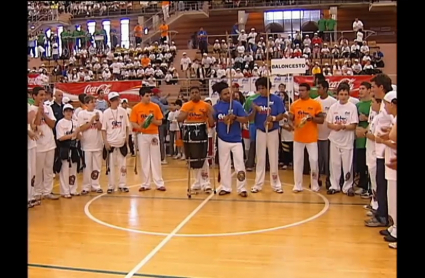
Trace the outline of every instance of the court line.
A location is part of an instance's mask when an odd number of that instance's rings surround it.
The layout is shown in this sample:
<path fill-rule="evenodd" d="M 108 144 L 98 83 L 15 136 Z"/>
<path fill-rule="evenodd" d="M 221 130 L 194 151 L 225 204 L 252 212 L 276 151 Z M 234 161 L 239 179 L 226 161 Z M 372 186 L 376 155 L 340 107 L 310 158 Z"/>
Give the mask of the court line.
<path fill-rule="evenodd" d="M 71 267 L 52 265 L 36 264 L 28 263 L 28 267 L 59 270 L 70 271 L 86 273 L 93 273 L 111 275 L 118 275 L 123 276 L 127 274 L 127 272 L 118 271 L 114 271 L 98 269 L 91 269 L 81 268 Z M 141 273 L 137 273 L 132 276 L 140 277 L 161 278 L 189 278 L 187 277 L 178 276 L 158 275 Z"/>
<path fill-rule="evenodd" d="M 202 209 L 215 194 L 211 193 L 208 197 L 204 199 L 204 201 L 195 208 L 181 223 L 158 244 L 148 255 L 146 255 L 144 259 L 140 261 L 140 263 L 135 266 L 125 277 L 126 278 L 131 278 L 161 250 L 186 224 Z M 219 191 L 220 187 L 219 188 L 218 186 L 217 191 Z"/>
<path fill-rule="evenodd" d="M 324 206 L 322 210 L 318 213 L 306 219 L 286 225 L 275 227 L 263 229 L 247 231 L 228 233 L 204 234 L 175 234 L 174 237 L 216 237 L 235 236 L 248 235 L 269 232 L 289 228 L 296 226 L 301 225 L 314 220 L 320 217 L 327 212 L 330 206 L 329 200 L 326 197 L 319 193 L 315 192 L 323 201 Z M 158 236 L 168 236 L 170 233 L 165 233 L 145 231 L 128 228 L 121 227 L 107 223 L 98 219 L 91 214 L 89 208 L 92 203 L 106 194 L 105 193 L 95 197 L 87 202 L 84 209 L 86 216 L 93 221 L 99 224 L 110 228 L 119 230 L 127 232 L 132 232 L 140 234 Z M 165 182 L 181 181 L 188 180 L 186 179 L 173 179 Z M 284 185 L 294 186 L 293 185 L 285 183 L 281 183 Z M 134 187 L 139 185 L 133 185 L 128 187 Z M 313 192 L 309 189 L 305 189 L 308 191 Z M 212 197 L 213 195 L 208 196 Z"/>

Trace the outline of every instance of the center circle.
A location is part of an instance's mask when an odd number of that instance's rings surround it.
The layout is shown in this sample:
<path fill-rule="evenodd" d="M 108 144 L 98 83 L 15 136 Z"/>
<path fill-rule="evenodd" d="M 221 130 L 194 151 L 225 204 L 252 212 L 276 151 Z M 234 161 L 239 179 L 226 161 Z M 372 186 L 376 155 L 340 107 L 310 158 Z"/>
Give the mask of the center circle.
<path fill-rule="evenodd" d="M 177 233 L 172 237 L 213 237 L 236 236 L 263 233 L 268 232 L 290 228 L 296 226 L 301 225 L 314 220 L 320 217 L 325 214 L 328 210 L 330 206 L 329 200 L 324 196 L 319 193 L 315 192 L 313 193 L 318 196 L 324 201 L 324 206 L 321 211 L 310 217 L 303 220 L 288 224 L 269 228 L 237 232 L 219 233 L 188 234 Z M 136 233 L 140 234 L 158 236 L 169 236 L 169 233 L 154 232 L 148 231 L 139 230 L 117 226 L 103 221 L 99 219 L 92 215 L 90 211 L 90 207 L 93 202 L 108 194 L 104 193 L 95 197 L 87 202 L 84 208 L 84 211 L 87 217 L 93 221 L 99 224 L 113 229 Z M 166 180 L 165 182 L 187 181 L 187 178 L 183 179 L 174 179 Z M 135 185 L 129 186 L 129 188 L 140 186 L 139 183 Z M 313 192 L 309 189 L 304 189 L 311 192 Z M 292 185 L 288 184 L 282 183 L 285 185 Z M 252 179 L 246 179 L 249 180 L 254 180 Z"/>

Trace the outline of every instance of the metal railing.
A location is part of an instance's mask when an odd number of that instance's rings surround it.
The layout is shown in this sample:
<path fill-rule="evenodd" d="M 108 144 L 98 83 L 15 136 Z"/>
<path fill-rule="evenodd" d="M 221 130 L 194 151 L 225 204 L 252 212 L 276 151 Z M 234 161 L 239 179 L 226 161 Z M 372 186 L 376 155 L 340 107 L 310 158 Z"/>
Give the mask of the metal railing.
<path fill-rule="evenodd" d="M 242 0 L 238 1 L 216 0 L 218 1 L 213 0 L 211 3 L 211 9 L 238 9 L 242 9 L 252 7 L 275 8 L 281 6 L 289 6 L 298 7 L 301 5 L 327 5 L 350 4 L 369 4 L 371 0 L 268 0 L 270 1 L 262 0 Z"/>

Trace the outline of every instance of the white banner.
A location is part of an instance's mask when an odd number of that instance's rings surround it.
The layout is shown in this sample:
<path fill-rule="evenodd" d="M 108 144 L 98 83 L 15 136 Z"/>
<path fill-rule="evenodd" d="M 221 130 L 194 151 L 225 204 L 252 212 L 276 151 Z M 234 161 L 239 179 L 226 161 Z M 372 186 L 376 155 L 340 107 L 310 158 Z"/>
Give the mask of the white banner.
<path fill-rule="evenodd" d="M 271 62 L 271 74 L 274 75 L 280 75 L 297 74 L 295 75 L 301 74 L 305 74 L 307 69 L 306 60 L 305 58 L 297 58 L 295 59 L 272 59 Z"/>
<path fill-rule="evenodd" d="M 290 75 L 286 75 L 284 76 L 274 76 L 270 78 L 272 85 L 270 89 L 271 93 L 276 93 L 280 84 L 284 84 L 286 87 L 286 91 L 293 100 L 293 82 L 294 78 Z M 250 92 L 256 92 L 255 82 L 259 77 L 252 77 L 250 78 L 234 78 L 232 83 L 238 83 L 240 87 L 239 86 L 239 91 L 246 96 Z M 217 82 L 223 81 L 227 83 L 227 79 L 209 79 L 209 95 L 214 105 L 219 98 L 219 94 L 217 92 L 213 92 L 212 87 Z"/>

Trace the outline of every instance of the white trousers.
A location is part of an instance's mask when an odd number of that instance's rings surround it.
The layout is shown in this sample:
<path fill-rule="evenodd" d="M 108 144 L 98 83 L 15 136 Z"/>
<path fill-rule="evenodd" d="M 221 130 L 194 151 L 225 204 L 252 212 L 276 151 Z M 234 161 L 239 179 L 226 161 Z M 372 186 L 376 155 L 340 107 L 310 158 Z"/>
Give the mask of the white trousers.
<path fill-rule="evenodd" d="M 262 131 L 257 129 L 256 136 L 256 172 L 255 183 L 254 188 L 261 190 L 263 186 L 265 178 L 266 158 L 266 149 L 268 149 L 268 153 L 270 168 L 270 180 L 271 186 L 274 190 L 283 188 L 282 187 L 278 172 L 278 163 L 279 141 L 279 135 L 277 129 L 266 133 Z"/>
<path fill-rule="evenodd" d="M 117 177 L 116 179 L 117 169 L 118 171 L 119 178 L 118 181 L 118 187 L 121 188 L 126 188 L 127 178 L 126 157 L 123 156 L 120 151 L 119 148 L 115 147 L 113 151 L 109 155 L 109 164 L 110 170 L 108 176 L 108 183 L 109 181 L 108 189 L 110 189 L 115 190 L 117 186 L 116 185 Z"/>
<path fill-rule="evenodd" d="M 201 189 L 203 190 L 207 189 L 211 187 L 210 180 L 210 175 L 208 159 L 205 159 L 204 163 L 202 168 L 198 169 L 193 169 L 193 172 L 195 180 L 191 187 L 192 190 L 197 190 Z"/>
<path fill-rule="evenodd" d="M 32 184 L 35 180 L 36 166 L 36 148 L 31 148 L 33 149 L 28 149 L 28 195 L 28 201 L 30 201 L 35 198 L 33 196 L 34 194 Z"/>
<path fill-rule="evenodd" d="M 53 189 L 53 181 L 54 175 L 53 171 L 54 157 L 55 150 L 51 150 L 46 152 L 36 152 L 36 165 L 35 178 L 34 185 L 35 195 L 47 195 L 51 193 Z"/>
<path fill-rule="evenodd" d="M 303 143 L 294 141 L 293 146 L 293 162 L 294 182 L 294 186 L 293 190 L 299 191 L 303 191 L 303 179 L 304 157 L 304 151 L 306 148 L 309 156 L 310 172 L 310 182 L 312 191 L 317 191 L 320 189 L 318 183 L 318 175 L 319 171 L 318 166 L 318 146 L 317 142 L 307 143 Z"/>
<path fill-rule="evenodd" d="M 139 155 L 141 167 L 142 186 L 146 188 L 150 188 L 151 181 L 152 179 L 154 183 L 158 188 L 164 186 L 164 181 L 162 175 L 160 145 L 159 134 L 137 134 L 137 143 L 139 150 Z"/>
<path fill-rule="evenodd" d="M 232 143 L 226 142 L 218 138 L 218 149 L 220 170 L 221 180 L 221 185 L 222 189 L 228 192 L 232 192 L 232 185 L 231 162 L 231 152 L 233 155 L 233 160 L 235 171 L 237 175 L 237 192 L 239 193 L 247 190 L 245 189 L 246 181 L 246 174 L 244 162 L 244 151 L 241 142 L 237 143 Z"/>
<path fill-rule="evenodd" d="M 366 149 L 366 164 L 367 166 L 371 184 L 372 196 L 370 205 L 372 209 L 377 210 L 378 208 L 378 203 L 375 196 L 376 194 L 377 185 L 376 180 L 376 174 L 377 170 L 376 165 L 376 157 L 374 153 Z"/>
<path fill-rule="evenodd" d="M 353 149 L 340 148 L 332 142 L 330 142 L 330 160 L 329 158 L 330 166 L 330 179 L 331 185 L 330 189 L 333 189 L 340 192 L 340 187 L 339 183 L 341 176 L 341 166 L 342 166 L 344 177 L 344 184 L 342 190 L 345 194 L 353 185 Z"/>
<path fill-rule="evenodd" d="M 77 182 L 77 163 L 71 163 L 71 168 L 68 161 L 66 160 L 62 160 L 62 164 L 60 174 L 59 172 L 60 184 L 60 193 L 62 196 L 65 195 L 76 194 L 78 185 Z"/>
<path fill-rule="evenodd" d="M 101 188 L 99 183 L 102 164 L 102 151 L 84 151 L 85 164 L 86 166 L 83 171 L 83 190 L 86 191 L 97 190 Z"/>
<path fill-rule="evenodd" d="M 169 6 L 167 5 L 168 6 L 163 6 L 162 8 L 164 20 L 167 20 L 169 17 Z"/>
<path fill-rule="evenodd" d="M 387 180 L 388 184 L 387 197 L 388 195 L 388 213 L 392 218 L 394 222 L 394 223 L 390 232 L 393 237 L 397 238 L 397 181 L 393 180 Z"/>

